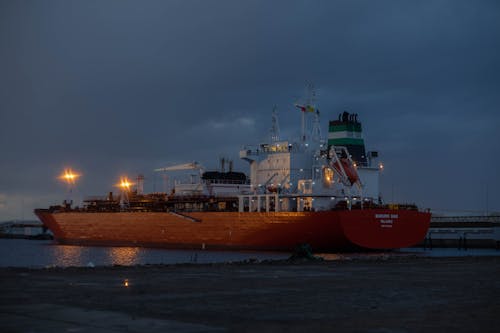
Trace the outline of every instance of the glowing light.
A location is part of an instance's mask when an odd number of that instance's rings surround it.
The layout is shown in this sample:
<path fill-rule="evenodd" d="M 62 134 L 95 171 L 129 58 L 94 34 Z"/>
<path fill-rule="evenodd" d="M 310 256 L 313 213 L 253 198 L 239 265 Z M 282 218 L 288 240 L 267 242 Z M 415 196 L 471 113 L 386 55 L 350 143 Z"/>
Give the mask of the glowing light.
<path fill-rule="evenodd" d="M 126 278 L 123 282 L 123 286 L 125 287 L 129 287 L 129 280 L 127 279 Z"/>
<path fill-rule="evenodd" d="M 353 163 L 353 166 L 356 168 L 357 167 L 357 163 Z"/>
<path fill-rule="evenodd" d="M 64 170 L 63 174 L 61 174 L 58 178 L 63 181 L 69 184 L 75 184 L 76 181 L 81 175 L 75 172 L 70 168 L 68 168 Z"/>
<path fill-rule="evenodd" d="M 129 191 L 131 186 L 134 185 L 127 177 L 121 177 L 120 179 L 120 183 L 116 184 L 116 186 L 121 188 L 122 190 Z"/>
<path fill-rule="evenodd" d="M 382 170 L 384 169 L 384 165 L 381 163 L 379 163 L 379 169 Z"/>
<path fill-rule="evenodd" d="M 324 182 L 328 183 L 326 184 L 329 185 L 333 180 L 334 173 L 333 170 L 330 168 L 325 168 L 324 171 Z"/>

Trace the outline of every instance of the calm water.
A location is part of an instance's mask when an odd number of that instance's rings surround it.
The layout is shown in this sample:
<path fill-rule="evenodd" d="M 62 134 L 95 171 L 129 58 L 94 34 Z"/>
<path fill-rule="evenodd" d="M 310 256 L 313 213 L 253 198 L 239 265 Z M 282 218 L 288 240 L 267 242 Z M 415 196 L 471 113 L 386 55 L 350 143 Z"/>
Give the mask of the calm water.
<path fill-rule="evenodd" d="M 273 252 L 227 251 L 183 250 L 151 249 L 132 247 L 97 247 L 58 245 L 51 241 L 43 241 L 8 239 L 0 239 L 0 267 L 30 267 L 39 268 L 57 266 L 61 267 L 76 266 L 96 266 L 119 265 L 129 266 L 134 265 L 157 264 L 192 263 L 215 263 L 241 261 L 250 259 L 263 260 L 270 260 L 287 259 L 291 253 Z M 447 249 L 440 249 L 426 250 L 419 248 L 412 248 L 397 251 L 387 252 L 353 253 L 341 254 L 318 254 L 327 260 L 350 260 L 356 258 L 368 258 L 386 256 L 412 256 L 416 255 L 430 257 L 481 256 L 500 256 L 500 251 L 492 249 L 471 249 L 467 250 Z"/>
<path fill-rule="evenodd" d="M 212 263 L 236 261 L 241 261 L 251 259 L 263 260 L 270 259 L 285 259 L 289 257 L 289 253 L 262 252 L 242 251 L 242 252 L 191 250 L 178 250 L 152 249 L 133 247 L 98 247 L 63 245 L 58 245 L 51 241 L 24 240 L 12 239 L 0 239 L 0 267 L 45 267 L 58 266 L 62 267 L 75 266 L 131 265 L 189 263 Z"/>

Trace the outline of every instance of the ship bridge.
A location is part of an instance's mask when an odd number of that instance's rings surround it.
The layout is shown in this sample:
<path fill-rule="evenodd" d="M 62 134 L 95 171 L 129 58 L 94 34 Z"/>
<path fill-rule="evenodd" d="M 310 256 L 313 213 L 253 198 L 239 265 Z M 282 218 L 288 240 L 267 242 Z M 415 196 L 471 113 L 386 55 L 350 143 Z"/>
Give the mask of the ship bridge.
<path fill-rule="evenodd" d="M 245 146 L 240 152 L 240 159 L 248 159 L 253 160 L 255 156 L 271 154 L 276 153 L 285 153 L 293 151 L 294 146 L 287 141 L 282 141 L 280 142 L 274 142 L 270 144 L 266 143 L 260 144 L 261 145 Z"/>

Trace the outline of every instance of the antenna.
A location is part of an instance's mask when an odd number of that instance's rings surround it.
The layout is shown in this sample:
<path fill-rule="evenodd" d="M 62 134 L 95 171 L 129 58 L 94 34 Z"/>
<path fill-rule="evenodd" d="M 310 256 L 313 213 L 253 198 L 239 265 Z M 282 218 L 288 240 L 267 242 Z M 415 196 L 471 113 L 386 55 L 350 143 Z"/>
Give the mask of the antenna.
<path fill-rule="evenodd" d="M 271 142 L 276 142 L 280 140 L 280 132 L 278 118 L 278 112 L 277 107 L 275 104 L 272 111 L 272 125 L 270 131 Z"/>
<path fill-rule="evenodd" d="M 314 85 L 313 83 L 308 83 L 306 87 L 307 105 L 310 106 L 314 107 L 316 98 L 316 94 L 315 90 Z"/>

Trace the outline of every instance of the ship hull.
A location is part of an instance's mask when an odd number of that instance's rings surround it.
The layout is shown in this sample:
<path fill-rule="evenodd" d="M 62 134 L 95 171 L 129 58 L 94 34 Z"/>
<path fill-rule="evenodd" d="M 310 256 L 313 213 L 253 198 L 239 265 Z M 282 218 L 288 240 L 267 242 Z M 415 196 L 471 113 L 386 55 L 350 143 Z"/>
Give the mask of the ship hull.
<path fill-rule="evenodd" d="M 372 209 L 345 211 L 303 212 L 197 212 L 182 213 L 154 212 L 83 212 L 79 211 L 59 212 L 40 209 L 34 211 L 46 227 L 51 230 L 56 241 L 62 244 L 157 247 L 170 248 L 205 249 L 262 250 L 291 251 L 299 244 L 308 243 L 316 252 L 355 249 L 389 249 L 407 247 L 417 244 L 423 240 L 429 227 L 431 214 L 408 210 Z"/>

